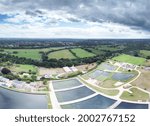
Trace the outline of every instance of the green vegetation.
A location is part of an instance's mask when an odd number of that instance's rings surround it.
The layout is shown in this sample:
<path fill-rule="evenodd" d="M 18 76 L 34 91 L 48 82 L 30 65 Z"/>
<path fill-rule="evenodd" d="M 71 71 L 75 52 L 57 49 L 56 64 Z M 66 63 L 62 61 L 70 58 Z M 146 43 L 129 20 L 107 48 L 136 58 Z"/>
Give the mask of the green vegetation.
<path fill-rule="evenodd" d="M 41 54 L 40 54 L 38 49 L 8 49 L 10 50 L 5 50 L 6 54 L 7 53 L 15 56 L 28 58 L 36 60 L 40 60 L 41 58 Z"/>
<path fill-rule="evenodd" d="M 46 52 L 59 49 L 61 48 L 44 48 L 42 49 L 5 49 L 0 51 L 0 53 L 4 53 L 16 56 L 21 57 L 23 57 L 29 59 L 37 60 L 41 60 L 42 56 L 41 58 L 42 54 L 40 53 L 45 52 Z"/>
<path fill-rule="evenodd" d="M 149 94 L 140 90 L 136 88 L 132 88 L 129 90 L 133 93 L 129 93 L 128 91 L 124 91 L 120 97 L 121 99 L 133 101 L 139 101 L 137 100 L 145 101 L 149 100 Z"/>
<path fill-rule="evenodd" d="M 109 90 L 105 89 L 101 88 L 102 87 L 95 86 L 86 82 L 81 78 L 80 79 L 83 83 L 97 91 L 105 94 L 111 96 L 116 96 L 119 92 L 119 90 L 117 89 L 107 89 Z"/>
<path fill-rule="evenodd" d="M 76 49 L 71 49 L 72 52 L 75 53 L 76 56 L 80 58 L 91 57 L 96 55 L 94 54 L 89 52 L 83 49 L 79 48 L 74 48 Z"/>
<path fill-rule="evenodd" d="M 101 45 L 96 47 L 97 50 L 110 51 L 117 51 L 124 48 L 124 46 L 120 46 L 110 45 Z"/>
<path fill-rule="evenodd" d="M 145 61 L 144 66 L 150 67 L 150 60 L 146 60 L 146 63 Z"/>
<path fill-rule="evenodd" d="M 117 81 L 110 79 L 106 79 L 101 85 L 101 87 L 108 88 L 115 88 L 117 86 L 114 85 Z"/>
<path fill-rule="evenodd" d="M 140 50 L 140 55 L 146 58 L 150 59 L 150 51 L 146 50 Z"/>
<path fill-rule="evenodd" d="M 25 73 L 32 72 L 37 73 L 37 67 L 32 65 L 27 65 L 18 64 L 14 65 L 11 69 L 13 71 L 18 72 L 16 73 L 25 72 Z"/>
<path fill-rule="evenodd" d="M 124 46 L 120 46 L 110 45 L 99 45 L 97 46 L 86 48 L 86 50 L 93 53 L 97 55 L 105 55 L 109 52 L 113 52 L 111 53 L 115 52 L 119 52 L 124 49 Z"/>
<path fill-rule="evenodd" d="M 116 57 L 113 58 L 113 60 L 120 61 L 121 62 L 125 62 L 137 65 L 143 65 L 145 63 L 146 59 L 144 58 L 131 56 L 129 55 L 123 54 L 121 55 L 120 55 Z"/>
<path fill-rule="evenodd" d="M 63 59 L 61 58 L 66 59 L 75 59 L 76 57 L 67 49 L 63 50 L 57 51 L 50 53 L 49 52 L 48 58 L 51 59 Z"/>

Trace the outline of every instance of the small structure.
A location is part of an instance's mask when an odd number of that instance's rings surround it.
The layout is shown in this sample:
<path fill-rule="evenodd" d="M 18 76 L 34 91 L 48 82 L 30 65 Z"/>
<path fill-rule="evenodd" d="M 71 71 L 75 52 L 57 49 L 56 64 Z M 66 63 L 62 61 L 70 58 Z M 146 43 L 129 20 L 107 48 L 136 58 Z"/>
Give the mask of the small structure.
<path fill-rule="evenodd" d="M 118 86 L 120 86 L 125 83 L 122 82 L 117 82 L 113 85 Z"/>
<path fill-rule="evenodd" d="M 133 70 L 137 67 L 135 65 L 127 63 L 122 63 L 122 68 L 126 69 L 127 70 Z"/>
<path fill-rule="evenodd" d="M 133 86 L 131 84 L 127 84 L 122 87 L 125 89 L 127 89 Z"/>
<path fill-rule="evenodd" d="M 90 78 L 86 81 L 89 83 L 94 85 L 98 85 L 99 84 L 97 80 Z"/>
<path fill-rule="evenodd" d="M 79 70 L 75 67 L 73 66 L 69 68 L 74 72 L 77 72 Z"/>
<path fill-rule="evenodd" d="M 45 79 L 49 79 L 53 76 L 46 74 L 45 74 L 44 77 Z"/>
<path fill-rule="evenodd" d="M 67 66 L 62 68 L 64 69 L 64 71 L 68 73 L 73 71 L 68 67 Z"/>

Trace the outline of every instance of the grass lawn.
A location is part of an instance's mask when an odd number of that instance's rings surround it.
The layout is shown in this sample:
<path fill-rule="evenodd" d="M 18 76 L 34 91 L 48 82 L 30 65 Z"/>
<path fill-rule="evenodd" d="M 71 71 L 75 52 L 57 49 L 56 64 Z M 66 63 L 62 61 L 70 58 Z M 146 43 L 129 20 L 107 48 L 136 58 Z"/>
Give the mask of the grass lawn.
<path fill-rule="evenodd" d="M 92 48 L 88 48 L 91 52 L 97 55 L 102 55 L 106 53 L 105 51 L 104 53 L 104 51 Z"/>
<path fill-rule="evenodd" d="M 121 55 L 120 55 L 116 57 L 113 58 L 113 60 L 120 61 L 121 62 L 125 62 L 137 65 L 143 65 L 145 63 L 146 59 L 144 58 L 131 56 L 129 55 L 123 54 Z"/>
<path fill-rule="evenodd" d="M 95 54 L 89 52 L 83 49 L 79 48 L 76 48 L 71 50 L 76 54 L 77 57 L 82 58 L 95 56 Z"/>
<path fill-rule="evenodd" d="M 16 73 L 23 72 L 29 72 L 30 69 L 32 72 L 37 72 L 37 67 L 32 65 L 27 65 L 17 64 L 15 65 L 10 69 L 13 71 L 18 72 Z"/>
<path fill-rule="evenodd" d="M 146 57 L 150 56 L 150 51 L 146 50 L 140 50 L 140 53 L 143 57 L 148 58 Z"/>
<path fill-rule="evenodd" d="M 149 94 L 142 91 L 136 88 L 132 88 L 129 90 L 133 92 L 134 93 L 130 93 L 126 91 L 124 91 L 120 97 L 120 98 L 125 100 L 136 101 L 140 100 L 143 101 L 147 101 L 149 98 Z"/>
<path fill-rule="evenodd" d="M 105 80 L 102 84 L 101 87 L 108 88 L 115 88 L 117 86 L 114 85 L 117 81 L 110 79 Z"/>
<path fill-rule="evenodd" d="M 67 49 L 63 50 L 57 51 L 50 53 L 49 52 L 48 58 L 50 59 L 54 59 L 52 58 L 57 59 L 62 59 L 60 58 L 67 59 L 75 59 L 76 57 Z"/>
<path fill-rule="evenodd" d="M 35 49 L 11 49 L 9 50 L 5 50 L 5 52 L 7 52 L 12 55 L 16 55 L 15 56 L 28 58 L 36 60 L 40 60 L 41 58 L 41 53 L 40 55 L 39 50 Z"/>

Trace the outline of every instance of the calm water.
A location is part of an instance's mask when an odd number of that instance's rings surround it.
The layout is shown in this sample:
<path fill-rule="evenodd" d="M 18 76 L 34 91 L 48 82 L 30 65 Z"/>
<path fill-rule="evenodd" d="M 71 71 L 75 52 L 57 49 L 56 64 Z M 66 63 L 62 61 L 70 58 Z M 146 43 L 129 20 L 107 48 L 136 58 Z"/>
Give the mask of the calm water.
<path fill-rule="evenodd" d="M 56 96 L 59 102 L 64 102 L 78 99 L 91 95 L 94 93 L 96 92 L 94 92 L 88 88 L 84 86 L 85 87 L 82 87 L 75 89 L 64 91 L 62 91 L 56 92 Z"/>
<path fill-rule="evenodd" d="M 20 93 L 8 90 L 0 87 L 0 109 L 47 109 L 47 99 L 46 95 L 36 95 L 30 94 Z"/>
<path fill-rule="evenodd" d="M 143 104 L 129 103 L 123 102 L 117 106 L 116 109 L 148 109 L 148 104 Z"/>
<path fill-rule="evenodd" d="M 101 95 L 98 95 L 94 97 L 87 100 L 86 100 L 79 102 L 71 104 L 65 105 L 60 106 L 65 109 L 105 109 L 112 105 L 112 104 L 116 102 L 116 100 L 111 99 Z"/>
<path fill-rule="evenodd" d="M 53 84 L 53 86 L 55 90 L 60 89 L 70 88 L 73 87 L 78 86 L 83 84 L 76 79 L 70 79 L 68 80 L 58 81 L 54 81 Z"/>
<path fill-rule="evenodd" d="M 136 74 L 128 73 L 116 73 L 111 77 L 114 79 L 120 81 L 125 81 L 134 77 L 135 75 Z"/>
<path fill-rule="evenodd" d="M 116 69 L 116 67 L 105 63 L 106 64 L 102 64 L 102 67 L 107 70 L 112 70 L 112 71 Z"/>
<path fill-rule="evenodd" d="M 95 79 L 96 78 L 100 76 L 108 77 L 110 73 L 105 71 L 97 70 L 95 71 L 89 75 L 90 77 Z"/>

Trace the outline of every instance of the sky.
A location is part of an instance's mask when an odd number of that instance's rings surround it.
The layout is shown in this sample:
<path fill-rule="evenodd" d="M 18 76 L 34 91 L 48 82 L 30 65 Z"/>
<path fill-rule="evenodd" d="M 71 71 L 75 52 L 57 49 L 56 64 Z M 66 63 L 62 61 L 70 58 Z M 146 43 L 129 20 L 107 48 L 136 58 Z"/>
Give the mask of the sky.
<path fill-rule="evenodd" d="M 150 0 L 0 0 L 0 38 L 150 38 Z"/>

